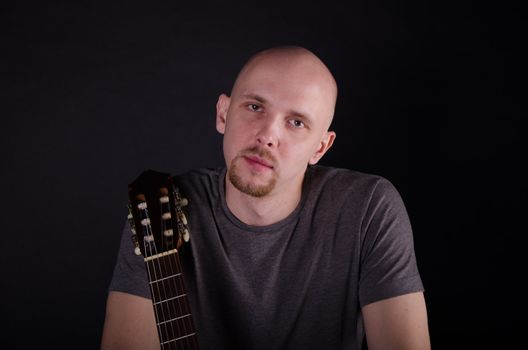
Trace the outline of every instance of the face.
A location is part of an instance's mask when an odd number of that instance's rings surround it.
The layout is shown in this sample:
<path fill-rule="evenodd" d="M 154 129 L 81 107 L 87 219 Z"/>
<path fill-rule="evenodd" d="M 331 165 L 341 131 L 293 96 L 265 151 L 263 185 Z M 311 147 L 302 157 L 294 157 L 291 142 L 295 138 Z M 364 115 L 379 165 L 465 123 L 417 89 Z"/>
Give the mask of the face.
<path fill-rule="evenodd" d="M 217 130 L 224 135 L 224 154 L 228 170 L 229 181 L 238 190 L 253 197 L 261 197 L 275 193 L 287 194 L 288 192 L 300 189 L 307 165 L 317 163 L 332 144 L 336 133 L 327 131 L 333 112 L 335 98 L 330 91 L 327 81 L 312 74 L 309 66 L 298 65 L 293 68 L 287 65 L 283 67 L 274 62 L 257 65 L 244 74 L 237 82 L 231 96 L 221 95 L 217 104 Z"/>

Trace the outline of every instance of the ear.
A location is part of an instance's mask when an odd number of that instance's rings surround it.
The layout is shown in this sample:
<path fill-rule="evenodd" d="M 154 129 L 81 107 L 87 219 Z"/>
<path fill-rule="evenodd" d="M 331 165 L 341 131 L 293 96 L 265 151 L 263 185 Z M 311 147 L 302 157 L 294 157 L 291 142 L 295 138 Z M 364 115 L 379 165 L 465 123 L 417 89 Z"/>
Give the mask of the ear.
<path fill-rule="evenodd" d="M 230 97 L 224 94 L 221 94 L 218 99 L 216 106 L 216 128 L 219 133 L 224 134 L 226 125 L 226 122 L 227 112 L 229 108 L 230 102 Z"/>
<path fill-rule="evenodd" d="M 329 150 L 333 143 L 336 137 L 336 133 L 333 131 L 327 131 L 321 140 L 320 143 L 319 147 L 309 161 L 309 164 L 312 165 L 316 164 L 328 150 Z"/>

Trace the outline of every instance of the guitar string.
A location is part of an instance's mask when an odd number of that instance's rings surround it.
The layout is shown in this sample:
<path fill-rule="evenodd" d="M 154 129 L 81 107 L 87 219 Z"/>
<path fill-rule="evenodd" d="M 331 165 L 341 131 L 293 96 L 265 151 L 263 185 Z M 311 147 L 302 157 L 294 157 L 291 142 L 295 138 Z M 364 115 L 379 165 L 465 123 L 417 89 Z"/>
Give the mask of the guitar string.
<path fill-rule="evenodd" d="M 190 328 L 191 333 L 195 333 L 195 328 L 193 322 L 192 314 L 190 306 L 187 298 L 185 298 L 183 302 L 184 306 L 184 307 L 191 316 L 185 318 L 184 323 L 185 326 Z M 191 349 L 198 349 L 198 347 L 197 338 L 195 334 L 188 338 L 187 344 L 190 346 Z M 177 270 L 183 271 L 182 264 L 181 266 L 181 262 L 178 258 L 175 262 L 177 266 Z M 181 289 L 186 293 L 187 293 L 187 291 L 184 284 L 184 280 L 182 277 L 181 285 Z M 188 343 L 191 342 L 190 344 Z"/>
<path fill-rule="evenodd" d="M 164 294 L 160 296 L 159 304 L 164 314 L 163 322 L 165 327 L 167 337 L 164 341 L 169 348 L 169 349 L 173 348 L 172 343 L 177 337 L 174 329 L 171 325 L 171 318 L 174 313 L 171 311 L 170 304 L 168 300 L 173 294 L 170 287 L 170 281 L 172 278 L 172 272 L 168 271 L 166 264 L 166 260 L 171 258 L 167 255 L 159 256 L 155 259 L 158 267 L 158 270 L 161 276 L 158 283 L 160 283 Z M 162 248 L 164 248 L 164 242 L 161 238 Z M 162 249 L 162 252 L 168 251 L 168 249 Z M 164 219 L 161 223 L 165 224 Z M 163 233 L 161 232 L 161 237 L 163 237 Z M 163 231 L 164 227 L 160 227 Z M 167 314 L 165 317 L 165 312 Z"/>
<path fill-rule="evenodd" d="M 177 271 L 174 271 L 172 264 L 174 258 L 178 259 L 178 255 L 177 252 L 167 256 L 163 259 L 165 270 L 171 276 L 175 277 L 168 279 L 169 288 L 172 296 L 176 299 L 166 300 L 168 310 L 172 310 L 172 314 L 178 317 L 183 315 L 182 309 L 180 306 L 180 297 L 181 299 L 180 291 L 176 284 L 176 279 L 181 277 L 181 275 L 175 276 Z M 163 232 L 168 229 L 173 229 L 173 233 L 171 238 L 165 237 L 163 243 L 167 251 L 178 248 L 174 246 L 174 228 L 172 226 L 172 220 L 169 228 L 167 224 L 167 220 L 163 220 Z M 185 328 L 182 330 L 179 324 L 177 317 L 174 321 L 178 336 L 173 338 L 174 340 L 174 344 L 177 349 L 177 341 L 181 340 L 185 341 L 186 338 L 180 339 L 176 339 L 188 334 Z M 166 210 L 163 209 L 163 204 L 161 207 L 161 211 L 172 215 L 169 201 L 166 205 Z M 174 304 L 174 303 L 178 303 L 178 311 Z"/>
<path fill-rule="evenodd" d="M 196 340 L 195 330 L 192 318 L 192 314 L 190 306 L 188 300 L 187 292 L 185 284 L 185 280 L 181 263 L 178 250 L 176 259 L 171 259 L 170 262 L 171 266 L 171 270 L 176 270 L 181 272 L 182 274 L 178 280 L 174 283 L 180 286 L 176 287 L 184 294 L 186 298 L 178 299 L 178 306 L 180 310 L 180 315 L 188 315 L 181 319 L 185 333 L 190 336 L 185 338 L 185 342 L 189 347 L 191 349 L 198 349 L 197 338 Z M 177 228 L 179 234 L 180 226 L 180 218 L 177 213 L 178 226 Z M 182 210 L 178 207 L 178 203 L 175 203 L 175 212 L 178 212 Z M 178 242 L 180 236 L 178 234 L 178 241 L 174 237 L 173 242 Z M 173 186 L 173 194 L 176 192 Z M 174 196 L 175 202 L 176 200 L 176 196 Z M 169 211 L 170 209 L 170 202 L 169 204 Z"/>
<path fill-rule="evenodd" d="M 198 349 L 197 338 L 195 334 L 195 328 L 193 322 L 191 309 L 189 303 L 188 298 L 186 298 L 182 301 L 183 307 L 187 312 L 190 316 L 185 318 L 183 321 L 185 327 L 190 329 L 190 334 L 194 334 L 191 337 L 187 338 L 187 343 L 191 349 Z M 176 268 L 181 271 L 183 271 L 181 260 L 177 259 L 178 260 L 171 262 L 176 264 Z M 180 285 L 182 290 L 187 294 L 184 277 L 180 281 Z M 180 216 L 178 216 L 178 231 L 183 228 L 183 224 L 180 220 Z M 175 199 L 179 196 L 176 189 L 173 186 L 173 191 Z M 180 208 L 176 202 L 176 210 L 178 213 L 183 215 Z"/>
<path fill-rule="evenodd" d="M 161 273 L 161 269 L 157 270 L 156 267 L 156 263 L 157 261 L 159 266 L 158 258 L 147 261 L 148 270 L 152 270 L 154 277 L 154 281 L 149 275 L 149 279 L 151 282 L 151 291 L 153 298 L 161 299 L 161 291 L 159 285 L 159 278 L 158 274 Z M 146 235 L 144 236 L 145 252 L 147 252 L 147 245 L 149 254 L 145 254 L 150 257 L 157 256 L 158 252 L 157 247 L 155 242 L 151 225 L 149 223 L 145 226 L 146 231 Z M 160 339 L 160 343 L 161 349 L 165 348 L 163 344 L 164 338 L 168 337 L 168 332 L 167 327 L 165 323 L 161 324 L 157 324 L 159 331 Z M 154 309 L 157 313 L 157 320 L 160 320 L 159 314 L 161 311 L 161 316 L 164 321 L 166 318 L 165 313 L 162 306 L 159 313 L 155 304 Z M 144 209 L 145 218 L 149 219 L 148 208 Z M 146 241 L 146 237 L 150 237 L 148 244 Z M 154 293 L 155 288 L 158 294 Z M 153 299 L 153 303 L 158 301 L 154 300 Z"/>
<path fill-rule="evenodd" d="M 161 289 L 165 294 L 165 299 L 167 299 L 167 289 L 171 287 L 169 282 L 168 287 L 165 278 L 159 278 L 158 274 L 163 275 L 163 266 L 166 272 L 170 270 L 170 276 L 174 275 L 174 268 L 172 259 L 168 256 L 159 257 L 156 243 L 154 239 L 152 227 L 149 223 L 143 227 L 145 235 L 143 240 L 144 250 L 147 256 L 156 256 L 156 258 L 147 261 L 147 271 L 149 275 L 149 280 L 153 282 L 152 275 L 154 275 L 154 283 L 150 284 L 151 294 L 156 297 L 156 290 L 158 295 L 161 299 Z M 184 335 L 191 335 L 181 339 L 192 349 L 197 349 L 197 339 L 194 334 L 194 327 L 191 317 L 186 317 L 179 320 L 183 322 Z M 191 314 L 189 305 L 185 303 L 186 299 L 184 297 L 183 306 L 177 290 L 175 290 L 176 299 L 181 315 Z M 168 321 L 161 324 L 157 324 L 160 337 L 170 337 L 171 329 L 168 325 Z M 166 321 L 165 308 L 163 307 L 163 303 L 159 303 L 161 307 L 159 311 L 156 306 L 154 309 L 159 320 L 159 312 L 165 321 Z M 178 348 L 177 342 L 171 342 L 163 344 L 164 340 L 160 342 L 161 349 L 166 348 L 164 346 L 173 344 Z M 176 263 L 179 270 L 183 271 L 176 252 Z M 184 294 L 186 292 L 182 276 L 180 284 Z M 148 208 L 144 208 L 144 218 L 149 218 L 148 212 Z M 177 280 L 172 282 L 175 289 L 178 289 Z M 181 335 L 182 334 L 177 319 L 176 324 Z M 167 257 L 169 260 L 170 267 L 167 267 L 166 261 Z M 166 305 L 167 310 L 170 314 L 170 305 Z M 147 242 L 146 237 L 150 237 L 150 242 Z M 188 326 L 192 332 L 185 330 Z M 193 348 L 189 341 L 195 344 Z M 169 277 L 168 281 L 173 279 Z M 172 244 L 174 244 L 174 235 L 173 240 Z M 161 282 L 161 288 L 159 285 Z"/>
<path fill-rule="evenodd" d="M 144 225 L 142 228 L 144 233 L 143 238 L 143 249 L 146 258 L 150 256 L 149 249 L 147 248 L 148 244 L 146 240 L 146 236 L 148 235 L 148 230 Z M 149 282 L 153 280 L 152 274 L 156 275 L 154 270 L 153 272 L 151 265 L 150 267 L 149 261 L 146 261 L 147 272 L 148 276 Z M 154 287 L 153 283 L 149 283 L 149 286 L 153 300 L 154 303 L 155 294 Z M 161 326 L 160 324 L 156 323 L 156 328 L 157 326 L 159 336 L 162 337 L 162 333 Z M 154 310 L 156 317 L 156 319 L 159 319 L 158 310 L 154 306 Z"/>
<path fill-rule="evenodd" d="M 169 259 L 170 270 L 174 273 L 177 270 L 180 274 L 177 279 L 173 280 L 173 284 L 179 295 L 183 296 L 176 299 L 179 312 L 181 318 L 177 321 L 178 327 L 183 327 L 183 335 L 186 338 L 179 339 L 191 349 L 197 349 L 197 347 L 193 347 L 189 342 L 193 339 L 195 340 L 193 327 L 188 327 L 187 322 L 191 314 L 190 309 L 186 303 L 187 298 L 184 280 L 183 270 L 180 264 L 178 249 L 175 256 L 175 259 Z M 178 241 L 173 234 L 171 242 L 172 246 L 176 243 L 176 250 Z M 167 203 L 168 212 L 171 212 L 171 202 Z M 178 240 L 179 238 L 179 226 L 177 226 L 178 232 Z M 175 212 L 176 212 L 178 208 L 176 203 Z M 179 222 L 179 218 L 176 214 L 177 221 Z M 171 221 L 172 224 L 175 221 Z M 173 265 L 176 264 L 176 267 Z"/>
<path fill-rule="evenodd" d="M 190 330 L 191 329 L 194 334 L 191 338 L 192 345 L 192 349 L 198 349 L 198 342 L 196 334 L 196 329 L 194 323 L 189 300 L 188 298 L 185 298 L 184 302 L 186 307 L 188 311 L 191 316 L 185 320 L 189 323 Z M 179 270 L 183 271 L 183 267 L 180 259 L 179 258 L 176 262 L 177 265 Z M 186 294 L 188 292 L 184 283 L 184 279 L 182 279 L 182 289 L 184 289 Z M 184 215 L 180 206 L 176 206 L 178 210 L 181 215 Z M 182 221 L 179 226 L 180 229 L 180 225 L 183 230 L 187 229 L 185 228 L 186 224 L 184 225 Z M 175 192 L 177 192 L 179 198 L 179 194 L 176 188 Z"/>

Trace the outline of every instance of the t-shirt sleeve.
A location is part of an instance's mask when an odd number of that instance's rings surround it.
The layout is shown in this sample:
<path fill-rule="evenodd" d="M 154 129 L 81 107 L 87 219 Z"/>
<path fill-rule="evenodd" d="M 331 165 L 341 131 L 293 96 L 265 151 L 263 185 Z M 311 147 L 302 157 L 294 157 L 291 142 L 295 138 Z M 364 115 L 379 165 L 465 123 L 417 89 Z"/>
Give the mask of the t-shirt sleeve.
<path fill-rule="evenodd" d="M 135 255 L 134 250 L 134 245 L 132 241 L 132 232 L 129 223 L 127 222 L 124 227 L 121 240 L 116 264 L 114 268 L 113 275 L 109 287 L 109 291 L 118 291 L 141 296 L 147 298 L 151 298 L 145 264 L 142 256 Z"/>
<path fill-rule="evenodd" d="M 361 306 L 380 300 L 418 291 L 423 291 L 423 285 L 419 273 L 415 256 L 412 230 L 408 215 L 401 196 L 390 182 L 385 179 L 380 179 L 372 193 L 362 225 L 363 240 L 361 250 L 361 266 L 359 292 L 359 301 Z"/>

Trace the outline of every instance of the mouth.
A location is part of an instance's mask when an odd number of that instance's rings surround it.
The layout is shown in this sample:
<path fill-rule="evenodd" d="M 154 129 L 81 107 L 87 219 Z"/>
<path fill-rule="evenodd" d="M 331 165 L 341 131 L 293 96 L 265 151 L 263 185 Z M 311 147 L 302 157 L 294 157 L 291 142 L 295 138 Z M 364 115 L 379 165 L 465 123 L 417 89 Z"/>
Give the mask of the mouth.
<path fill-rule="evenodd" d="M 250 164 L 254 166 L 261 167 L 269 168 L 270 169 L 274 169 L 274 167 L 271 162 L 267 161 L 264 159 L 260 157 L 253 155 L 246 155 L 242 157 Z"/>

